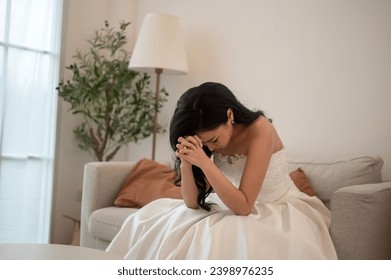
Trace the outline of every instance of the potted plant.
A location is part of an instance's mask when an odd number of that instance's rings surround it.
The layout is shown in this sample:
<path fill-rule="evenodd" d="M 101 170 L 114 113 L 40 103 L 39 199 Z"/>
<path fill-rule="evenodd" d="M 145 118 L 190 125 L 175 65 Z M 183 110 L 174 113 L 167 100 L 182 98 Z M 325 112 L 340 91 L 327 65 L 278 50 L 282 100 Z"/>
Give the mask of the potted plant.
<path fill-rule="evenodd" d="M 160 99 L 156 100 L 153 92 L 149 89 L 150 83 L 150 76 L 146 73 L 129 70 L 128 65 L 130 54 L 123 48 L 127 41 L 125 30 L 130 23 L 120 22 L 119 30 L 112 28 L 106 20 L 105 26 L 96 32 L 88 41 L 90 48 L 85 54 L 78 50 L 73 57 L 75 61 L 66 68 L 72 72 L 71 78 L 65 82 L 60 82 L 57 88 L 59 96 L 71 105 L 70 112 L 83 116 L 83 122 L 73 130 L 79 143 L 80 148 L 87 151 L 98 161 L 110 161 L 122 146 L 150 136 L 153 129 L 153 116 L 155 110 L 159 111 L 167 99 L 168 93 L 163 89 Z M 162 131 L 160 126 L 157 131 Z"/>

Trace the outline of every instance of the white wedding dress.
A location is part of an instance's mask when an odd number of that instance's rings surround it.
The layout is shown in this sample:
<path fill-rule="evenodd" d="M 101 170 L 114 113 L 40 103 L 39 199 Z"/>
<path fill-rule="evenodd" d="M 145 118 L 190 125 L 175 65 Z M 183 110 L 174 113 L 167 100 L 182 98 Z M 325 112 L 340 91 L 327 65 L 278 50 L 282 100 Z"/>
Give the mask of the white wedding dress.
<path fill-rule="evenodd" d="M 247 216 L 237 216 L 225 206 L 214 192 L 208 198 L 208 202 L 216 203 L 210 212 L 200 209 L 195 210 L 187 208 L 182 200 L 172 199 L 159 199 L 145 206 L 127 218 L 120 231 L 106 250 L 117 254 L 126 259 L 336 259 L 337 257 L 328 229 L 330 222 L 330 212 L 318 198 L 308 196 L 297 189 L 289 176 L 285 153 L 284 149 L 273 155 L 263 184 L 256 203 L 251 214 Z M 246 160 L 246 156 L 228 157 L 215 154 L 214 159 L 215 163 L 233 184 L 238 188 Z"/>

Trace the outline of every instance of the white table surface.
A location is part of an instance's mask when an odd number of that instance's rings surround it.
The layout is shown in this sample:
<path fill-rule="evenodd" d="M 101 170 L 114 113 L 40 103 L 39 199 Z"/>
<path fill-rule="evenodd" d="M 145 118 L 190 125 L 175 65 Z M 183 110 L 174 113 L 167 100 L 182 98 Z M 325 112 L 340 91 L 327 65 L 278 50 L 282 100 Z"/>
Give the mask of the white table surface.
<path fill-rule="evenodd" d="M 82 247 L 68 245 L 52 244 L 0 244 L 0 260 L 118 260 L 121 258 L 119 256 L 100 250 Z"/>

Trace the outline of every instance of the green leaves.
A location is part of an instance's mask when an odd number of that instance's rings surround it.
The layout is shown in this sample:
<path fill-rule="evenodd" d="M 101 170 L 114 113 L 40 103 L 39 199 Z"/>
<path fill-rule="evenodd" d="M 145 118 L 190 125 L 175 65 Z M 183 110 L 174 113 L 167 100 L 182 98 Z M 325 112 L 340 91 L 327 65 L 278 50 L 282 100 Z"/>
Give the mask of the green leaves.
<path fill-rule="evenodd" d="M 89 51 L 85 53 L 78 50 L 74 56 L 74 63 L 65 68 L 72 72 L 70 80 L 60 83 L 57 88 L 59 96 L 71 105 L 70 113 L 82 115 L 84 120 L 74 131 L 80 148 L 89 152 L 94 156 L 95 160 L 104 161 L 111 160 L 120 148 L 130 142 L 134 142 L 147 137 L 153 132 L 153 115 L 155 109 L 159 111 L 167 100 L 168 93 L 163 89 L 157 102 L 154 94 L 150 89 L 150 78 L 149 74 L 128 70 L 129 53 L 123 48 L 127 41 L 125 34 L 126 27 L 131 23 L 121 22 L 119 30 L 112 28 L 106 21 L 104 28 L 97 31 L 88 41 L 90 45 Z"/>

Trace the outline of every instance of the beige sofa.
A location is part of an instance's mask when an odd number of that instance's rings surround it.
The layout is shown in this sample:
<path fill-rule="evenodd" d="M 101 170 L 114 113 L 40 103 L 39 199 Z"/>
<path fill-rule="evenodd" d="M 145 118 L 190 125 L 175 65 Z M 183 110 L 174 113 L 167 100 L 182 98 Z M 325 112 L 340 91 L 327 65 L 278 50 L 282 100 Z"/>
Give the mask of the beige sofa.
<path fill-rule="evenodd" d="M 331 221 L 330 232 L 340 259 L 391 259 L 391 182 L 382 182 L 382 174 L 383 160 L 379 157 L 361 157 L 348 160 L 328 162 L 316 162 L 289 160 L 289 166 L 291 170 L 301 167 L 318 196 L 331 211 Z M 119 230 L 126 217 L 137 210 L 133 208 L 117 208 L 113 203 L 121 184 L 132 170 L 135 162 L 92 162 L 85 165 L 82 205 L 81 228 L 81 246 L 95 248 L 104 250 Z"/>

